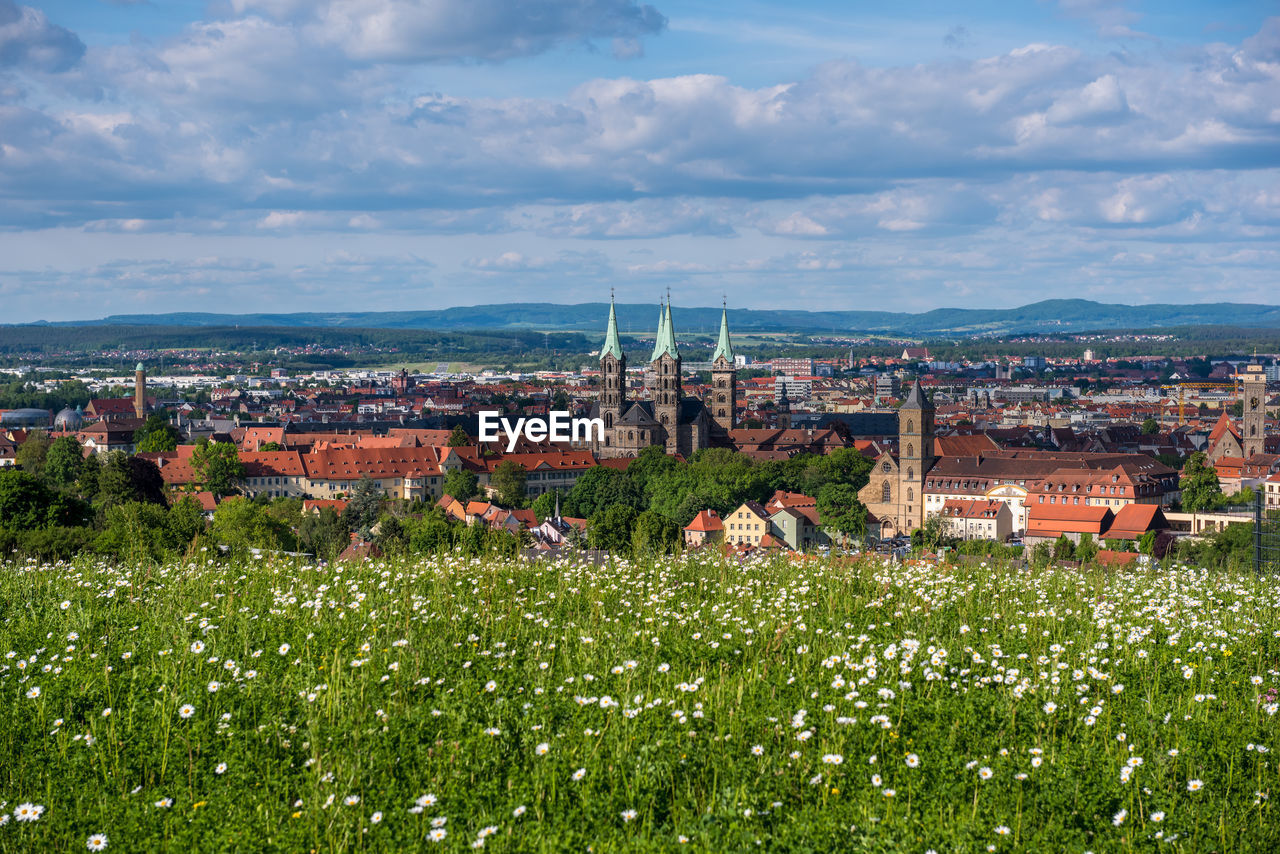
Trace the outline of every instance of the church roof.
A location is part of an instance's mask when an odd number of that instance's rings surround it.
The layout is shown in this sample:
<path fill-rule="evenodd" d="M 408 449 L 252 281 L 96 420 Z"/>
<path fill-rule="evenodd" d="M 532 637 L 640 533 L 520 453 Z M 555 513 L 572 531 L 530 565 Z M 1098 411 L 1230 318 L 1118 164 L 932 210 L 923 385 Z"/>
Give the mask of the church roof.
<path fill-rule="evenodd" d="M 656 361 L 665 354 L 678 359 L 678 354 L 676 344 L 670 304 L 668 303 L 664 310 L 660 310 L 660 322 L 653 352 L 650 361 Z"/>
<path fill-rule="evenodd" d="M 735 358 L 730 339 L 727 321 L 727 308 L 722 311 L 722 317 L 718 342 L 710 360 L 713 362 L 722 357 L 731 364 L 734 362 Z"/>
<path fill-rule="evenodd" d="M 901 410 L 909 410 L 932 411 L 934 408 L 932 403 L 924 392 L 918 379 L 913 384 L 908 395 L 901 406 Z"/>
<path fill-rule="evenodd" d="M 607 355 L 611 355 L 620 360 L 624 357 L 618 334 L 615 311 L 613 300 L 611 299 L 606 337 L 600 352 L 601 359 Z"/>

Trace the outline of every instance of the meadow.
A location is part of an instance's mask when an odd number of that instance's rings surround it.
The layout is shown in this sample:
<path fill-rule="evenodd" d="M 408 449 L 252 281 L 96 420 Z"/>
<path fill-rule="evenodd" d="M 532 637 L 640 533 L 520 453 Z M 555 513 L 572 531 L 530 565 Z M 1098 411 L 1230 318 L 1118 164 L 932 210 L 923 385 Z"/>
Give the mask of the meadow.
<path fill-rule="evenodd" d="M 737 562 L 710 555 L 593 564 L 442 557 L 323 566 L 269 559 L 227 564 L 199 555 L 181 563 L 123 567 L 86 558 L 70 564 L 9 563 L 0 570 L 0 851 L 375 851 L 491 849 L 501 851 L 1263 851 L 1280 849 L 1280 825 L 1274 809 L 1280 680 L 1280 587 L 1273 579 L 1177 566 L 1120 572 L 773 558 Z"/>

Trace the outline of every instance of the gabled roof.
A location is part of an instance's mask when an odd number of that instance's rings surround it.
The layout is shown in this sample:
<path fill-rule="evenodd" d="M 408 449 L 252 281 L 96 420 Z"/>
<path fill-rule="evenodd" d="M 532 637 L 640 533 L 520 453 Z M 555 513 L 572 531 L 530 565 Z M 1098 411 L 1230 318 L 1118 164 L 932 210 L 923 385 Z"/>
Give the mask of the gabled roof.
<path fill-rule="evenodd" d="M 1138 539 L 1149 530 L 1161 530 L 1169 527 L 1160 506 L 1155 504 L 1142 504 L 1134 503 L 1126 505 L 1119 510 L 1106 534 L 1108 539 Z"/>
<path fill-rule="evenodd" d="M 1211 449 L 1226 434 L 1230 434 L 1236 438 L 1239 438 L 1233 426 L 1228 413 L 1224 410 L 1221 414 L 1210 434 L 1208 445 Z"/>
<path fill-rule="evenodd" d="M 699 512 L 692 522 L 683 529 L 687 531 L 712 533 L 710 532 L 722 531 L 724 527 L 723 523 L 715 510 L 704 510 Z"/>

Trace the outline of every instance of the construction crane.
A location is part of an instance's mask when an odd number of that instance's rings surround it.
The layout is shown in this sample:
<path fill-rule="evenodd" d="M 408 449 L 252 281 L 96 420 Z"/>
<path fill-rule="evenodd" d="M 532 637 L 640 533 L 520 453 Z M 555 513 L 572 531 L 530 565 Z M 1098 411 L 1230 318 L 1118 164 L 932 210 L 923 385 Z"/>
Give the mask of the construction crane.
<path fill-rule="evenodd" d="M 1232 389 L 1238 396 L 1239 390 L 1238 382 L 1226 381 L 1206 381 L 1202 382 L 1191 382 L 1166 385 L 1161 386 L 1161 391 L 1176 389 L 1178 402 L 1178 427 L 1185 426 L 1184 401 L 1184 394 L 1187 389 L 1198 390 Z"/>

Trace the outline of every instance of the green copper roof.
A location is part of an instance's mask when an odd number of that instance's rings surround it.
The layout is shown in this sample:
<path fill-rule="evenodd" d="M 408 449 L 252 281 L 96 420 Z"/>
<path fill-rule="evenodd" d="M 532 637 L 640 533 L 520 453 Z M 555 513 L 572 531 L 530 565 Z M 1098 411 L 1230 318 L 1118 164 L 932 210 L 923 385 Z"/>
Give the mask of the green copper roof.
<path fill-rule="evenodd" d="M 711 360 L 713 362 L 722 357 L 731 364 L 734 364 L 735 356 L 732 347 L 728 329 L 727 318 L 727 309 L 722 310 L 722 320 L 719 335 L 719 339 Z"/>
<path fill-rule="evenodd" d="M 136 365 L 135 371 L 143 371 L 144 367 L 142 363 L 140 362 Z"/>
<path fill-rule="evenodd" d="M 670 306 L 669 302 L 664 309 L 660 308 L 660 321 L 653 352 L 650 361 L 657 361 L 662 355 L 667 354 L 674 358 L 678 357 Z"/>
<path fill-rule="evenodd" d="M 623 351 L 621 346 L 617 328 L 615 311 L 613 301 L 611 300 L 606 337 L 600 353 L 601 358 L 610 354 L 620 360 L 623 358 Z"/>

